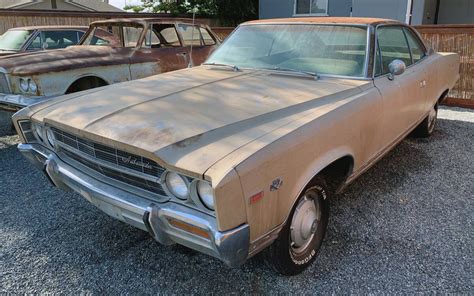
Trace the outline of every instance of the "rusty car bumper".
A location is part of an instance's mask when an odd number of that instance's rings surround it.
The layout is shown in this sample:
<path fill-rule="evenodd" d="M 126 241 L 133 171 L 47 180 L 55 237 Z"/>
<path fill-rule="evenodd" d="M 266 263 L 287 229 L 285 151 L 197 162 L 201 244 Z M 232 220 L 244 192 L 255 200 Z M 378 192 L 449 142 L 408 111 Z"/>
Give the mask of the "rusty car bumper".
<path fill-rule="evenodd" d="M 29 96 L 14 94 L 4 94 L 0 93 L 0 110 L 17 111 L 25 107 L 45 101 L 51 99 L 51 97 L 41 96 Z"/>
<path fill-rule="evenodd" d="M 73 190 L 79 193 L 85 198 L 104 212 L 117 219 L 148 232 L 159 242 L 166 245 L 177 243 L 217 258 L 223 261 L 231 267 L 237 267 L 244 263 L 248 257 L 250 240 L 249 226 L 245 224 L 231 230 L 223 232 L 218 231 L 217 224 L 215 218 L 192 209 L 172 202 L 157 203 L 137 196 L 98 180 L 75 168 L 63 162 L 55 153 L 39 144 L 19 144 L 18 149 L 32 164 L 43 170 L 55 186 L 68 190 Z M 176 225 L 186 225 L 202 231 L 200 235 L 184 230 Z"/>

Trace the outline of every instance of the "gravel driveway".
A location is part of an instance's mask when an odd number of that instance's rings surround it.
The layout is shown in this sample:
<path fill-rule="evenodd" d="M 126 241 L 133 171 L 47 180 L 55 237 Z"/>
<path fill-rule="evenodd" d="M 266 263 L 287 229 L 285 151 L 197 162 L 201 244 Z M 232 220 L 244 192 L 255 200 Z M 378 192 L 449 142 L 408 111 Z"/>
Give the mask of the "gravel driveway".
<path fill-rule="evenodd" d="M 0 292 L 27 293 L 120 293 L 139 294 L 164 293 L 169 294 L 246 292 L 272 294 L 277 293 L 396 293 L 431 292 L 472 294 L 474 290 L 473 250 L 474 144 L 474 112 L 464 109 L 442 108 L 438 128 L 431 139 L 406 139 L 374 167 L 361 177 L 342 194 L 331 201 L 331 216 L 327 236 L 315 264 L 302 274 L 291 278 L 277 275 L 265 266 L 260 256 L 253 258 L 240 269 L 230 269 L 215 259 L 177 247 L 161 246 L 146 233 L 108 217 L 76 194 L 63 192 L 50 186 L 45 177 L 26 162 L 16 150 L 17 136 L 5 136 L 8 129 L 5 113 L 1 114 L 0 145 Z"/>

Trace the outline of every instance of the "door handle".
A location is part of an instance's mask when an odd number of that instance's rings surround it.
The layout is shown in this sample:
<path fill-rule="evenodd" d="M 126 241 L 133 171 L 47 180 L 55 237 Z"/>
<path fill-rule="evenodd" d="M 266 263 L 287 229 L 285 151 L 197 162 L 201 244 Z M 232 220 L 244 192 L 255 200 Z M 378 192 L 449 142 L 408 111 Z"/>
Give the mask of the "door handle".
<path fill-rule="evenodd" d="M 182 56 L 187 56 L 187 52 L 181 52 L 179 53 L 176 54 Z"/>

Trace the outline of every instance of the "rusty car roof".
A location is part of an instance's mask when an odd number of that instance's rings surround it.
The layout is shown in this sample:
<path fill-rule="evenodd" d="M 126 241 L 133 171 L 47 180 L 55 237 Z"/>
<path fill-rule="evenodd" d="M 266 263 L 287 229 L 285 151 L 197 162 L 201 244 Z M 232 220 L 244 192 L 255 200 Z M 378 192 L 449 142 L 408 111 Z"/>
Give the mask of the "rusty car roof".
<path fill-rule="evenodd" d="M 377 18 L 353 17 L 297 17 L 293 18 L 284 18 L 270 19 L 249 21 L 243 24 L 270 24 L 293 23 L 311 23 L 324 24 L 328 23 L 333 24 L 356 24 L 371 25 L 375 25 L 383 23 L 399 23 L 398 21 L 389 19 Z"/>
<path fill-rule="evenodd" d="M 188 18 L 119 18 L 115 19 L 110 19 L 95 21 L 90 24 L 93 25 L 99 24 L 118 23 L 135 23 L 145 25 L 149 23 L 155 22 L 172 23 L 180 22 L 185 23 L 192 23 L 193 21 L 192 19 Z M 203 24 L 199 20 L 195 20 L 196 25 L 197 24 Z"/>
<path fill-rule="evenodd" d="M 10 30 L 52 30 L 71 29 L 76 29 L 87 30 L 88 28 L 88 26 L 81 26 L 61 25 L 43 25 L 41 26 L 33 26 L 17 27 L 9 29 Z"/>

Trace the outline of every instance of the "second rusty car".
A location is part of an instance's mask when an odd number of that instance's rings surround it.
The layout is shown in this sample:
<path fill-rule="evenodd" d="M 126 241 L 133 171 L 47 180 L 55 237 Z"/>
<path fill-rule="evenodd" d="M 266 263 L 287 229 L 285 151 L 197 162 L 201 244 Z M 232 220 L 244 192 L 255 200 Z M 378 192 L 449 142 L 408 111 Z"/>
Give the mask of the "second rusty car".
<path fill-rule="evenodd" d="M 62 49 L 24 54 L 19 54 L 0 58 L 0 109 L 15 110 L 56 96 L 85 90 L 120 82 L 132 80 L 201 64 L 220 43 L 219 38 L 211 31 L 209 27 L 201 24 L 195 24 L 185 19 L 178 20 L 172 19 L 148 18 L 150 19 L 116 19 L 93 22 L 83 37 L 79 45 Z"/>

